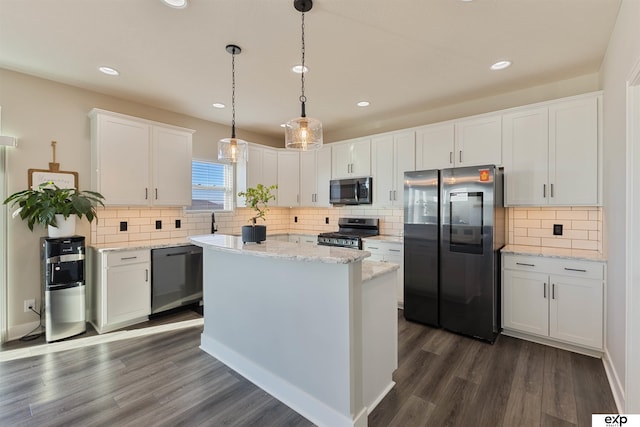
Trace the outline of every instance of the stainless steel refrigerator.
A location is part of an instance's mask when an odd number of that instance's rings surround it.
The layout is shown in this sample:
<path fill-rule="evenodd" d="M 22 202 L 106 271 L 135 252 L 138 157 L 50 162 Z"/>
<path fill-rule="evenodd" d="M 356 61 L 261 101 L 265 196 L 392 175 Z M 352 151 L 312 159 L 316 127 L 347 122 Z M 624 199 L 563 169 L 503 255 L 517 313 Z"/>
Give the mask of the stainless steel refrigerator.
<path fill-rule="evenodd" d="M 505 230 L 504 217 L 502 171 L 493 165 L 410 172 L 405 172 L 404 205 L 404 314 L 406 319 L 446 329 L 493 342 L 499 332 L 500 322 L 500 281 L 499 250 L 503 247 Z"/>

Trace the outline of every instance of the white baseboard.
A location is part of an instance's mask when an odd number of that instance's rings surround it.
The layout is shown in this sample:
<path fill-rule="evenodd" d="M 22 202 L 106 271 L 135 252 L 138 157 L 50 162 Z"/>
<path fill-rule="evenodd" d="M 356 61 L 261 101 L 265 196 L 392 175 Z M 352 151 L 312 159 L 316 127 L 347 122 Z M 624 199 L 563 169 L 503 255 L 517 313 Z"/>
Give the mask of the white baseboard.
<path fill-rule="evenodd" d="M 40 325 L 40 321 L 31 322 L 22 324 L 9 327 L 8 332 L 7 341 L 10 341 L 18 339 L 28 334 L 36 329 Z"/>
<path fill-rule="evenodd" d="M 611 362 L 611 358 L 607 349 L 605 347 L 605 351 L 602 359 L 605 370 L 612 392 L 619 414 L 625 413 L 626 402 L 625 401 L 625 393 L 624 388 L 621 383 L 619 377 L 615 368 Z"/>

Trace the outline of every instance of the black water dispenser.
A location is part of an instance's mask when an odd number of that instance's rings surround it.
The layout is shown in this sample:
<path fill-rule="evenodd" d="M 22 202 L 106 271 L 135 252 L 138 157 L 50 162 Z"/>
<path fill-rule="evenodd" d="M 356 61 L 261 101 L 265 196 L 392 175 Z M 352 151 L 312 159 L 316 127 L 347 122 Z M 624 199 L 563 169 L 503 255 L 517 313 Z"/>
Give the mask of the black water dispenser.
<path fill-rule="evenodd" d="M 85 238 L 81 236 L 74 236 L 61 238 L 41 238 L 42 315 L 44 319 L 46 342 L 56 341 L 84 333 L 86 329 L 85 298 Z"/>

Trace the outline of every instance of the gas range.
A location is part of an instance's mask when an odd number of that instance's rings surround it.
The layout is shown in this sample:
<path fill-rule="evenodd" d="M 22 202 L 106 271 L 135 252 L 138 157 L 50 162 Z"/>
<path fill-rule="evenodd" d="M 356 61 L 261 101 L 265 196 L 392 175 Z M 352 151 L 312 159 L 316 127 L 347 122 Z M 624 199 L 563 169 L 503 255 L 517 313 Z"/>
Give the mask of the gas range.
<path fill-rule="evenodd" d="M 379 234 L 379 219 L 375 218 L 339 218 L 338 224 L 340 229 L 336 232 L 319 233 L 318 238 L 319 245 L 344 247 L 358 249 L 362 249 L 362 237 L 374 236 Z"/>

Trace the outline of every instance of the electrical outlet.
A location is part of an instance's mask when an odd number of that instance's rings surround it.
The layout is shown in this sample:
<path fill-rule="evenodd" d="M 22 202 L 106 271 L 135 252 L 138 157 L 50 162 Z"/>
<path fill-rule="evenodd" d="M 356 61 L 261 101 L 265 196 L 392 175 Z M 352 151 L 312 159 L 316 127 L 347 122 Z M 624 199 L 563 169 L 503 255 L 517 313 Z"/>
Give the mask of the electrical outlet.
<path fill-rule="evenodd" d="M 296 216 L 294 216 L 294 222 L 297 223 L 298 221 L 298 217 Z"/>
<path fill-rule="evenodd" d="M 177 229 L 181 228 L 181 221 L 180 219 L 176 219 L 175 222 L 175 228 Z"/>
<path fill-rule="evenodd" d="M 155 229 L 162 229 L 162 221 L 160 220 L 156 220 L 155 223 Z"/>
<path fill-rule="evenodd" d="M 325 217 L 325 224 L 329 224 L 329 217 Z"/>
<path fill-rule="evenodd" d="M 32 307 L 35 311 L 35 299 L 27 299 L 29 300 L 24 300 L 24 312 L 30 312 Z"/>

